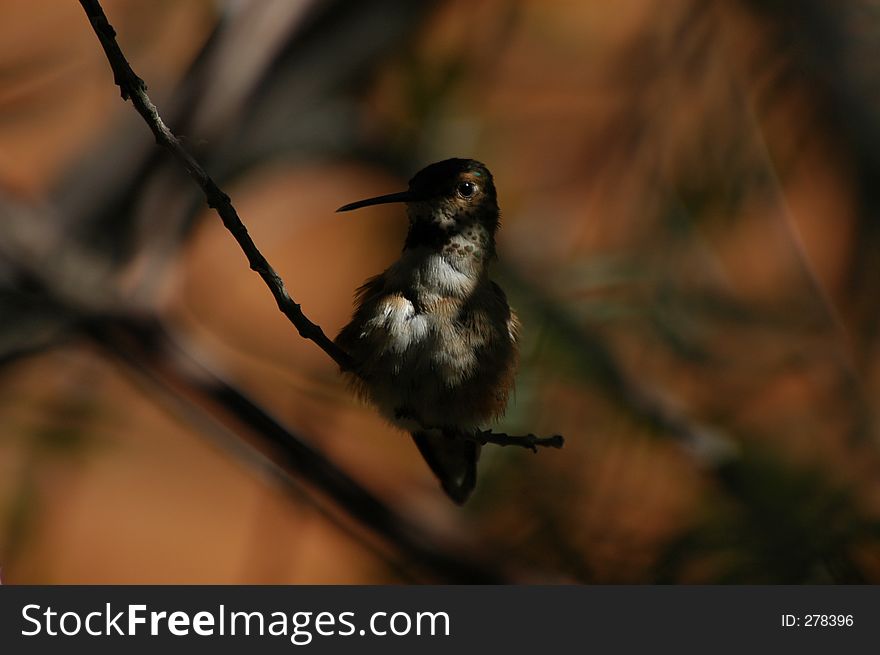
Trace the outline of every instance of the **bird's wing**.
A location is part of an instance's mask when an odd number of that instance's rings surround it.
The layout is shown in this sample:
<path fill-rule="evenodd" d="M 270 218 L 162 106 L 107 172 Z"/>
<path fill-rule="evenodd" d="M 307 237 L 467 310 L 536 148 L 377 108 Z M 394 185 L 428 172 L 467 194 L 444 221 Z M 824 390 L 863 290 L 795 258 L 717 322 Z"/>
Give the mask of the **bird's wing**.
<path fill-rule="evenodd" d="M 505 292 L 498 284 L 493 281 L 492 288 L 496 298 L 507 314 L 507 318 L 506 322 L 508 331 L 508 335 L 512 344 L 518 344 L 520 332 L 521 323 L 515 311 L 509 306 Z"/>

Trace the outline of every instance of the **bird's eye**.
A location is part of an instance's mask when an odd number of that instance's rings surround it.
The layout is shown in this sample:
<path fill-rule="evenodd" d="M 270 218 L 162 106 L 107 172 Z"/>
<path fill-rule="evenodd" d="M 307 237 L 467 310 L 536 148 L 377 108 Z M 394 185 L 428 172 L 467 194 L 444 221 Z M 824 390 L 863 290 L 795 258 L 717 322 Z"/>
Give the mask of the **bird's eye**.
<path fill-rule="evenodd" d="M 469 198 L 473 196 L 476 191 L 476 186 L 474 183 L 467 181 L 458 184 L 457 189 L 457 193 L 463 198 Z"/>

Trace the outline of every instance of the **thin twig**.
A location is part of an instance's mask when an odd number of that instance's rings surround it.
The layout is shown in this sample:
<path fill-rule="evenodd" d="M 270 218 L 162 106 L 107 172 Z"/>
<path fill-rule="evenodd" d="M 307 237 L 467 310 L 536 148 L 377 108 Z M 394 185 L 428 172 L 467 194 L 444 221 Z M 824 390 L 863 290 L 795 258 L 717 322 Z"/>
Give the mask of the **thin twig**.
<path fill-rule="evenodd" d="M 273 295 L 281 312 L 291 321 L 301 336 L 314 342 L 344 370 L 355 372 L 354 360 L 325 335 L 322 329 L 306 317 L 301 308 L 289 295 L 281 278 L 256 246 L 238 215 L 227 194 L 222 191 L 208 174 L 164 123 L 146 92 L 146 86 L 143 80 L 135 74 L 116 41 L 116 33 L 106 16 L 98 0 L 79 0 L 104 50 L 113 71 L 115 84 L 119 86 L 123 100 L 130 100 L 152 131 L 158 144 L 170 152 L 183 166 L 204 192 L 208 205 L 215 210 L 246 256 L 251 269 L 259 274 Z"/>
<path fill-rule="evenodd" d="M 472 435 L 465 435 L 466 439 L 475 441 L 481 445 L 485 445 L 490 443 L 501 446 L 517 446 L 526 448 L 537 454 L 538 446 L 543 447 L 562 448 L 564 444 L 564 438 L 560 435 L 555 435 L 548 437 L 540 437 L 530 433 L 524 436 L 518 435 L 509 435 L 505 433 L 497 433 L 490 430 L 478 431 Z"/>

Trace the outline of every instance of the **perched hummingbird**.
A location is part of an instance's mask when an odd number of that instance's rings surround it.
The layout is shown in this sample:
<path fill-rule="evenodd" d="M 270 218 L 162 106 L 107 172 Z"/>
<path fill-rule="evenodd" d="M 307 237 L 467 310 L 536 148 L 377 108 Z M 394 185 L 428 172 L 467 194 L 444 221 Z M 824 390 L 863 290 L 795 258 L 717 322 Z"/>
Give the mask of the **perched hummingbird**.
<path fill-rule="evenodd" d="M 400 258 L 381 274 L 369 279 L 357 291 L 353 318 L 336 337 L 336 343 L 353 357 L 359 367 L 350 376 L 359 394 L 376 405 L 383 416 L 395 425 L 410 432 L 420 452 L 446 492 L 458 504 L 464 503 L 474 489 L 480 445 L 467 439 L 488 422 L 502 415 L 512 388 L 518 359 L 517 343 L 519 323 L 501 288 L 489 278 L 489 265 L 495 257 L 495 235 L 499 225 L 499 209 L 492 176 L 484 164 L 470 159 L 453 158 L 428 165 L 409 181 L 408 190 L 367 199 L 342 206 L 336 211 L 348 211 L 376 204 L 406 202 L 409 229 Z"/>

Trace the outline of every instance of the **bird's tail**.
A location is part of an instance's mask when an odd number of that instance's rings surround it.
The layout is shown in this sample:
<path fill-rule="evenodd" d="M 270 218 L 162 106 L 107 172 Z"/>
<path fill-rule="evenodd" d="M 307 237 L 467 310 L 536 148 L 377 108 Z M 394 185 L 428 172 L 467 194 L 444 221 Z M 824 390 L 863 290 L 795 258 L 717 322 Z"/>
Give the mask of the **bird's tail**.
<path fill-rule="evenodd" d="M 454 502 L 460 505 L 466 501 L 475 487 L 477 472 L 476 468 L 481 446 L 475 442 L 462 439 L 455 435 L 447 435 L 438 430 L 425 430 L 410 433 L 421 454 L 440 482 L 443 489 Z"/>

